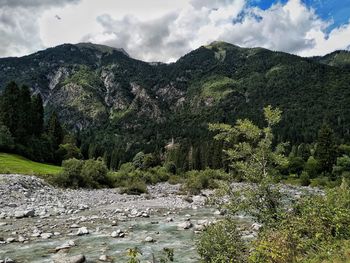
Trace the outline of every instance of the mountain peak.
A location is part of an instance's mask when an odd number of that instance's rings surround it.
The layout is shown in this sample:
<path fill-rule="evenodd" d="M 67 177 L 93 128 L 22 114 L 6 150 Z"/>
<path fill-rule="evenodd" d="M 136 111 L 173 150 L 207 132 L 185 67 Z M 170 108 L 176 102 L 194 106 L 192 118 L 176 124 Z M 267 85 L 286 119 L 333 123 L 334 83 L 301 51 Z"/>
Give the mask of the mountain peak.
<path fill-rule="evenodd" d="M 117 48 L 104 45 L 91 43 L 92 42 L 82 42 L 74 45 L 78 47 L 78 48 L 82 48 L 91 49 L 97 50 L 103 53 L 112 53 L 113 51 L 117 51 L 122 53 L 127 56 L 130 57 L 128 53 L 122 48 Z"/>

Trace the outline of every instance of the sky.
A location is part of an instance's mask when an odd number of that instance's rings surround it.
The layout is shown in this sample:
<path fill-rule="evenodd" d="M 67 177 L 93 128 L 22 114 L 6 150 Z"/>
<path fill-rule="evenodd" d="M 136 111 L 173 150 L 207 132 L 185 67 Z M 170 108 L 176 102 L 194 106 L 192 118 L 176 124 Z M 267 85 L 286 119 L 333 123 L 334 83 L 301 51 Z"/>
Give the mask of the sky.
<path fill-rule="evenodd" d="M 23 56 L 50 47 L 66 43 L 90 42 L 125 49 L 132 57 L 146 61 L 172 62 L 192 50 L 217 40 L 224 41 L 244 47 L 261 47 L 306 56 L 324 55 L 339 49 L 350 49 L 350 0 L 126 0 L 0 0 L 0 57 Z"/>

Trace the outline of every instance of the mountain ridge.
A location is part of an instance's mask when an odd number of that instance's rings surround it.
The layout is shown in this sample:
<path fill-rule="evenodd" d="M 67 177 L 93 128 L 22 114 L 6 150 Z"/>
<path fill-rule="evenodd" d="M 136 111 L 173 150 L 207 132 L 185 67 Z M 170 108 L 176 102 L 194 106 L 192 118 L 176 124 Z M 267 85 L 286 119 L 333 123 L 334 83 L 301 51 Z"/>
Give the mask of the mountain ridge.
<path fill-rule="evenodd" d="M 55 110 L 67 129 L 83 135 L 84 142 L 101 141 L 101 148 L 109 147 L 106 140 L 110 141 L 111 147 L 118 145 L 131 151 L 145 149 L 149 151 L 162 148 L 173 136 L 177 141 L 189 141 L 193 144 L 201 140 L 207 141 L 211 136 L 207 129 L 208 122 L 219 122 L 232 123 L 239 118 L 248 118 L 262 126 L 261 109 L 268 104 L 280 108 L 284 112 L 282 121 L 278 128 L 278 140 L 296 143 L 313 141 L 322 122 L 328 122 L 343 140 L 350 140 L 350 73 L 347 62 L 349 53 L 341 51 L 323 57 L 305 58 L 290 54 L 261 48 L 243 48 L 223 42 L 215 42 L 209 45 L 198 48 L 181 57 L 178 61 L 169 64 L 144 62 L 133 58 L 121 50 L 88 43 L 60 45 L 25 57 L 0 59 L 0 91 L 12 80 L 29 86 L 33 94 L 40 93 L 44 100 L 47 114 Z"/>

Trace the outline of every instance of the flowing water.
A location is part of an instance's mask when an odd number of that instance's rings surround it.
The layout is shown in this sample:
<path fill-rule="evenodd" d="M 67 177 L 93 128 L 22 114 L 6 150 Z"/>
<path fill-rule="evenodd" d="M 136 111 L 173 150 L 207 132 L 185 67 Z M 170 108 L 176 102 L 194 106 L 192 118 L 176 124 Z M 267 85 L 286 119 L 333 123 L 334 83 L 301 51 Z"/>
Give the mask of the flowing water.
<path fill-rule="evenodd" d="M 127 262 L 127 249 L 137 247 L 139 248 L 142 254 L 139 258 L 142 262 L 147 262 L 151 260 L 153 255 L 157 258 L 162 257 L 163 248 L 170 248 L 174 249 L 174 262 L 184 263 L 191 262 L 198 262 L 198 255 L 195 248 L 195 242 L 198 236 L 193 229 L 185 230 L 178 229 L 178 224 L 184 222 L 191 215 L 190 219 L 194 225 L 199 220 L 207 219 L 211 222 L 220 216 L 214 216 L 214 209 L 210 208 L 201 208 L 194 210 L 181 210 L 175 215 L 167 215 L 157 214 L 153 215 L 149 218 L 131 218 L 124 222 L 120 222 L 118 226 L 112 227 L 109 225 L 98 225 L 100 231 L 93 231 L 89 235 L 78 237 L 76 236 L 56 238 L 45 240 L 32 241 L 26 244 L 16 243 L 12 243 L 4 245 L 0 245 L 0 258 L 8 257 L 19 262 L 52 262 L 52 257 L 54 252 L 54 248 L 64 243 L 68 240 L 74 240 L 77 246 L 70 248 L 69 255 L 83 254 L 87 257 L 87 262 L 98 262 L 98 258 L 102 255 L 107 255 L 113 258 L 115 262 Z M 118 228 L 128 233 L 124 238 L 113 238 L 109 235 Z M 157 242 L 149 243 L 144 241 L 147 236 L 151 236 Z M 173 217 L 174 222 L 167 222 L 166 217 Z M 247 219 L 237 219 L 242 223 L 247 222 Z"/>

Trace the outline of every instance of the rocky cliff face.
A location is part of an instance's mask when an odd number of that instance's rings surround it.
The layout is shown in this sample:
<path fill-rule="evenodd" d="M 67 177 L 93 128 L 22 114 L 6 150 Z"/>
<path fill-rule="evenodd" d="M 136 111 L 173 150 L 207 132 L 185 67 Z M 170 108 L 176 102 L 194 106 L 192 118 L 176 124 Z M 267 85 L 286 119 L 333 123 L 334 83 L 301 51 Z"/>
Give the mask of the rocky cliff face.
<path fill-rule="evenodd" d="M 211 121 L 233 122 L 237 117 L 247 117 L 262 122 L 256 116 L 267 103 L 280 107 L 284 111 L 283 132 L 285 138 L 297 140 L 301 129 L 315 132 L 319 122 L 326 117 L 330 119 L 335 118 L 343 136 L 350 128 L 350 109 L 348 101 L 350 97 L 350 76 L 347 63 L 350 59 L 349 52 L 339 52 L 320 58 L 303 58 L 279 52 L 274 52 L 259 48 L 249 49 L 241 48 L 222 42 L 217 42 L 193 51 L 172 64 L 154 63 L 147 63 L 130 58 L 124 50 L 86 43 L 74 45 L 66 44 L 35 53 L 21 58 L 0 58 L 0 92 L 8 82 L 14 80 L 20 84 L 28 85 L 33 93 L 40 93 L 44 100 L 47 111 L 56 110 L 67 127 L 76 130 L 105 125 L 134 129 L 138 127 L 142 130 L 144 123 L 169 127 L 175 123 L 175 127 L 184 129 L 202 125 Z M 309 134 L 301 134 L 302 138 L 307 138 Z"/>

